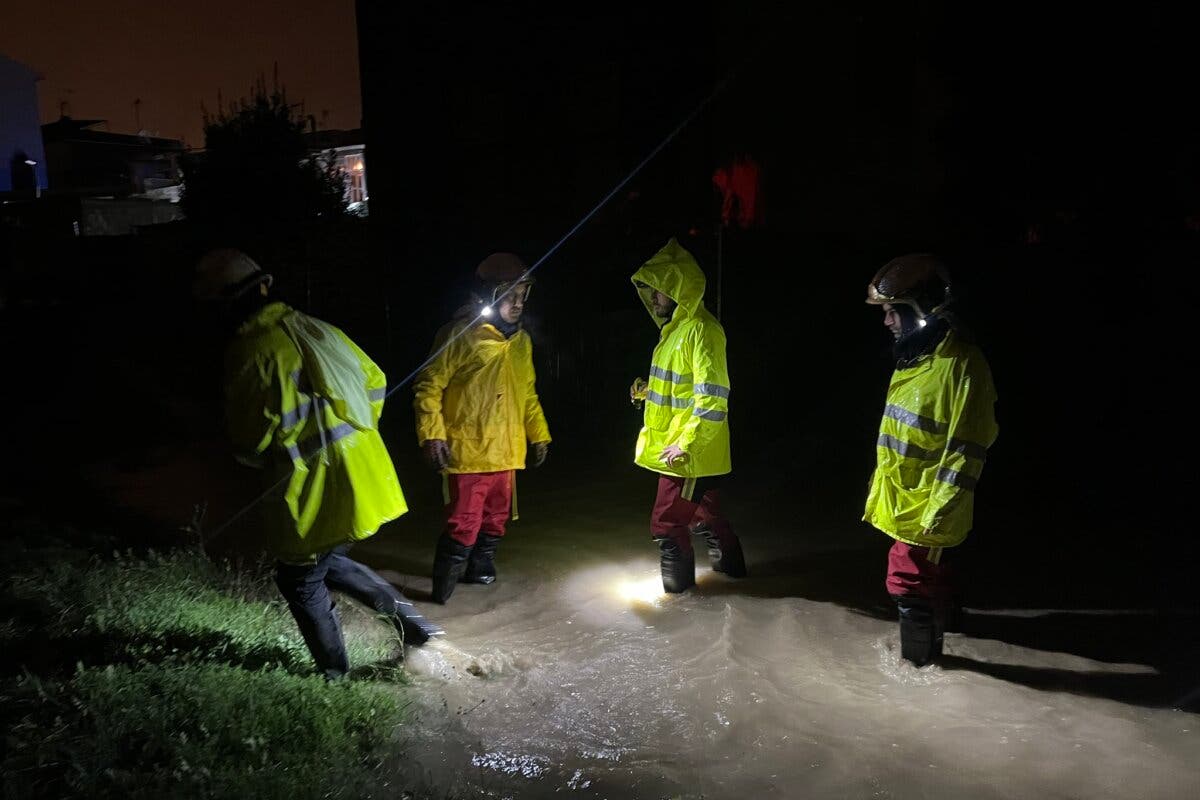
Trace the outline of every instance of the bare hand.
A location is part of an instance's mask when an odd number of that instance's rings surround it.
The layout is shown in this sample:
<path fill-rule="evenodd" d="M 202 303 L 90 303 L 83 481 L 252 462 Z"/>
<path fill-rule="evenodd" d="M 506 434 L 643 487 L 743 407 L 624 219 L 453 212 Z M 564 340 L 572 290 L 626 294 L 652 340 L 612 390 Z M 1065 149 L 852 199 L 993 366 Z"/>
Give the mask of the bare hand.
<path fill-rule="evenodd" d="M 670 445 L 663 450 L 659 459 L 671 467 L 681 465 L 687 461 L 688 457 L 687 453 L 676 445 Z"/>
<path fill-rule="evenodd" d="M 450 464 L 450 454 L 446 440 L 434 439 L 425 441 L 423 445 L 423 453 L 430 466 L 438 471 L 442 471 L 448 468 Z"/>
<path fill-rule="evenodd" d="M 546 442 L 537 442 L 533 443 L 533 455 L 534 453 L 533 467 L 538 468 L 544 464 L 548 456 L 550 442 Z"/>

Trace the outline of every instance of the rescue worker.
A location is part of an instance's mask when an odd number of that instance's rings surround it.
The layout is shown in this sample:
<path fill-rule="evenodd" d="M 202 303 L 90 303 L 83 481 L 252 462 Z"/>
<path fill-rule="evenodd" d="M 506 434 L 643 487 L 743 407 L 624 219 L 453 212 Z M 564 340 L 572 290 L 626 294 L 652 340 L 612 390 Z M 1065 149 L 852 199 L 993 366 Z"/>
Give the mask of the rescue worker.
<path fill-rule="evenodd" d="M 630 389 L 631 401 L 644 401 L 644 421 L 635 448 L 635 464 L 659 474 L 656 498 L 651 515 L 651 535 L 660 547 L 660 569 L 665 592 L 681 593 L 696 583 L 691 533 L 704 536 L 713 570 L 734 577 L 745 577 L 746 568 L 741 544 L 721 510 L 719 478 L 731 472 L 728 414 L 730 384 L 726 363 L 726 338 L 722 326 L 702 304 L 706 280 L 694 257 L 673 238 L 631 278 L 655 325 L 661 329 L 659 342 L 653 353 L 649 380 L 637 378 Z"/>
<path fill-rule="evenodd" d="M 893 353 L 896 364 L 889 386 L 876 449 L 877 460 L 866 503 L 864 520 L 895 539 L 889 553 L 886 588 L 898 606 L 902 657 L 920 667 L 940 657 L 946 616 L 954 610 L 955 588 L 949 569 L 947 549 L 962 544 L 972 526 L 974 494 L 988 450 L 999 432 L 994 415 L 996 395 L 988 363 L 980 349 L 969 341 L 951 312 L 952 296 L 948 270 L 935 256 L 915 253 L 892 260 L 875 275 L 867 288 L 867 303 L 882 306 L 884 323 L 894 337 Z"/>
<path fill-rule="evenodd" d="M 472 298 L 436 336 L 430 361 L 419 373 L 414 383 L 417 439 L 430 466 L 442 473 L 446 523 L 437 543 L 432 573 L 432 600 L 445 604 L 459 583 L 491 584 L 496 580 L 495 557 L 509 517 L 518 518 L 514 509 L 515 471 L 526 467 L 527 441 L 533 445 L 532 466 L 541 466 L 547 458 L 551 436 L 536 390 L 531 339 L 520 323 L 532 283 L 521 260 L 511 253 L 492 253 L 477 267 Z"/>
<path fill-rule="evenodd" d="M 200 260 L 193 288 L 198 299 L 221 311 L 233 335 L 226 349 L 224 390 L 228 431 L 239 462 L 266 470 L 270 484 L 287 483 L 284 492 L 267 494 L 269 525 L 266 547 L 277 560 L 275 578 L 319 671 L 332 681 L 348 673 L 349 663 L 338 613 L 328 589 L 340 590 L 386 616 L 400 632 L 406 645 L 419 645 L 444 631 L 424 618 L 390 583 L 346 554 L 353 543 L 373 535 L 383 523 L 405 514 L 407 507 L 393 465 L 378 430 L 386 388 L 385 374 L 340 330 L 269 298 L 272 277 L 244 253 L 231 249 L 212 250 Z"/>

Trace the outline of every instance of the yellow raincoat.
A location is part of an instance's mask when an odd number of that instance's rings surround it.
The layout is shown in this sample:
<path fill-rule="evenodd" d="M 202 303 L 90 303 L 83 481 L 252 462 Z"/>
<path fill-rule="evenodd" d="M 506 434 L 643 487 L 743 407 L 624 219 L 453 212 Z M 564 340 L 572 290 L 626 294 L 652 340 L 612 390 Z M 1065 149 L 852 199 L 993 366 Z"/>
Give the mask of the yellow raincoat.
<path fill-rule="evenodd" d="M 407 507 L 394 467 L 377 428 L 386 392 L 386 379 L 382 371 L 342 331 L 276 302 L 263 307 L 240 327 L 226 354 L 226 417 L 236 454 L 243 463 L 272 468 L 271 482 L 288 475 L 285 494 L 286 515 L 269 532 L 268 550 L 283 561 L 303 561 L 338 545 L 370 537 L 383 523 L 405 514 Z"/>
<path fill-rule="evenodd" d="M 416 426 L 419 445 L 429 440 L 447 440 L 450 452 L 448 473 L 461 474 L 505 471 L 525 468 L 527 442 L 551 442 L 549 429 L 536 391 L 531 339 L 523 329 L 507 337 L 492 324 L 459 319 L 442 328 L 435 338 L 433 359 L 414 380 Z"/>
<path fill-rule="evenodd" d="M 933 352 L 911 367 L 893 372 L 877 444 L 877 466 L 870 485 L 864 519 L 893 538 L 916 546 L 945 547 L 961 544 L 972 525 L 975 486 L 981 474 L 987 451 L 999 432 L 994 415 L 996 395 L 989 366 L 980 349 L 963 342 L 951 330 Z"/>
<path fill-rule="evenodd" d="M 631 277 L 636 286 L 639 282 L 651 288 L 638 288 L 639 295 L 660 330 L 660 340 L 653 353 L 642 428 L 635 448 L 635 463 L 654 472 L 688 478 L 723 475 L 731 472 L 730 439 L 727 417 L 730 385 L 726 362 L 726 336 L 719 322 L 703 307 L 705 277 L 692 255 L 673 239 Z M 650 302 L 652 288 L 675 300 L 677 305 L 670 321 L 656 317 Z M 660 460 L 661 451 L 669 445 L 678 445 L 689 457 L 672 467 Z"/>

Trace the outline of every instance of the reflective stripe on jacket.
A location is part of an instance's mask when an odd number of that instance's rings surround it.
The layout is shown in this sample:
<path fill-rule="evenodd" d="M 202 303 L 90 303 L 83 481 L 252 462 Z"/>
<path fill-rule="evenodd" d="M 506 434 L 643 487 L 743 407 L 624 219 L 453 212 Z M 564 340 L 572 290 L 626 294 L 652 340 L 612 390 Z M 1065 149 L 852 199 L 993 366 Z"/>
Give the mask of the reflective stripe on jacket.
<path fill-rule="evenodd" d="M 644 408 L 644 422 L 635 447 L 635 463 L 657 473 L 687 477 L 719 476 L 731 472 L 730 439 L 728 420 L 730 384 L 726 360 L 726 341 L 723 327 L 702 305 L 706 279 L 692 255 L 673 239 L 631 277 L 634 283 L 648 286 L 637 291 L 655 323 L 661 327 L 660 340 L 653 353 Z M 652 288 L 670 297 L 678 303 L 669 322 L 654 315 L 650 299 Z M 689 456 L 672 468 L 660 459 L 661 451 L 672 444 L 681 448 Z"/>
<path fill-rule="evenodd" d="M 523 329 L 507 338 L 492 324 L 458 320 L 447 325 L 435 336 L 433 360 L 419 373 L 414 382 L 414 404 L 418 444 L 434 439 L 447 440 L 450 451 L 449 473 L 483 473 L 525 468 L 527 442 L 548 442 L 552 440 L 536 390 L 536 378 L 532 357 L 532 340 Z"/>
<path fill-rule="evenodd" d="M 974 492 L 983 468 L 987 451 L 999 433 L 993 412 L 996 395 L 988 363 L 979 349 L 963 342 L 951 331 L 931 354 L 909 368 L 894 370 L 877 441 L 877 465 L 872 478 L 863 519 L 895 539 L 917 546 L 942 547 L 961 544 L 972 527 Z"/>
<path fill-rule="evenodd" d="M 341 401 L 313 388 L 313 377 L 287 327 L 303 316 L 282 303 L 270 303 L 241 326 L 226 352 L 225 391 L 227 425 L 237 455 L 243 463 L 271 468 L 270 481 L 288 476 L 284 500 L 286 511 L 268 533 L 268 550 L 285 561 L 303 560 L 342 544 L 367 538 L 384 523 L 405 514 L 407 506 L 391 460 L 377 428 L 386 392 L 385 373 L 338 328 L 322 325 L 340 338 L 347 360 L 356 360 L 361 368 L 372 417 L 366 430 L 338 417 L 333 408 Z"/>

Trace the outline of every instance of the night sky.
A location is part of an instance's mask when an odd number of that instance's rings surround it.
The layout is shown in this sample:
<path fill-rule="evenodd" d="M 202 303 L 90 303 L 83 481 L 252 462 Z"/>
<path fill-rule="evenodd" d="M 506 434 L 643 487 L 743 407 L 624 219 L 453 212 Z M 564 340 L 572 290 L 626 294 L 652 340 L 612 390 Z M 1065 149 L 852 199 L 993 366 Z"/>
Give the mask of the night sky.
<path fill-rule="evenodd" d="M 45 78 L 37 85 L 43 122 L 57 120 L 63 100 L 71 117 L 108 119 L 111 132 L 136 133 L 134 101 L 140 98 L 141 127 L 158 136 L 183 139 L 191 147 L 203 146 L 201 103 L 215 111 L 218 90 L 228 100 L 247 95 L 252 81 L 261 72 L 270 81 L 275 62 L 291 101 L 301 102 L 322 128 L 354 128 L 360 125 L 361 106 L 353 0 L 211 0 L 202 4 L 148 3 L 129 0 L 46 0 L 22 11 L 7 2 L 0 18 L 0 51 L 36 69 Z"/>

